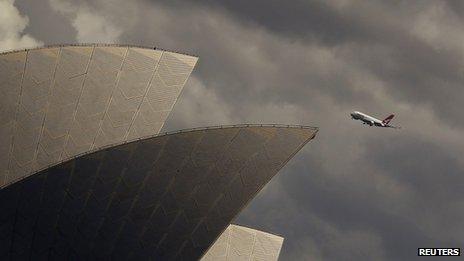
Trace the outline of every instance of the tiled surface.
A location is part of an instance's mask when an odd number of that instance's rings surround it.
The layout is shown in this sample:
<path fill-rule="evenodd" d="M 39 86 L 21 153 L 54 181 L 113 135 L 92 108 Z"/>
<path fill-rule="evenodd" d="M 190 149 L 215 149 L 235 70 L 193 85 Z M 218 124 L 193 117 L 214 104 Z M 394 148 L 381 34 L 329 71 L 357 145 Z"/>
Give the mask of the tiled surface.
<path fill-rule="evenodd" d="M 44 48 L 0 54 L 0 93 L 3 97 L 0 106 L 0 186 L 49 166 L 93 149 L 158 133 L 162 127 L 198 58 L 165 51 L 124 46 L 112 46 L 86 45 Z"/>
<path fill-rule="evenodd" d="M 286 127 L 234 127 L 198 130 L 159 136 L 101 150 L 52 167 L 0 189 L 0 260 L 40 259 L 61 260 L 85 259 L 142 260 L 195 260 L 200 258 L 239 212 L 301 147 L 314 137 L 316 130 L 308 128 Z M 232 244 L 228 255 L 264 257 L 275 252 L 275 246 L 265 240 L 261 242 L 258 235 L 251 236 L 248 232 L 237 230 L 232 237 L 234 243 L 248 236 L 250 240 Z M 251 253 L 247 243 L 253 239 Z"/>
<path fill-rule="evenodd" d="M 250 261 L 258 260 L 267 261 L 274 261 L 278 260 L 279 254 L 284 240 L 282 237 L 257 230 L 235 225 L 229 225 L 226 229 L 202 258 L 201 261 L 235 261 L 239 260 Z"/>

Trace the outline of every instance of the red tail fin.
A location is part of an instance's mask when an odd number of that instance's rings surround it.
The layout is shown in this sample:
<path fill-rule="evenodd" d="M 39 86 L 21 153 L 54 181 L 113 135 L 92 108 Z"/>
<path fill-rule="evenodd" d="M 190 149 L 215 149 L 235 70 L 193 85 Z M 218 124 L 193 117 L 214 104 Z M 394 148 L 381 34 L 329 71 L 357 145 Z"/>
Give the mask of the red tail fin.
<path fill-rule="evenodd" d="M 392 114 L 390 115 L 382 121 L 382 123 L 387 124 L 393 119 L 394 115 L 395 114 Z"/>

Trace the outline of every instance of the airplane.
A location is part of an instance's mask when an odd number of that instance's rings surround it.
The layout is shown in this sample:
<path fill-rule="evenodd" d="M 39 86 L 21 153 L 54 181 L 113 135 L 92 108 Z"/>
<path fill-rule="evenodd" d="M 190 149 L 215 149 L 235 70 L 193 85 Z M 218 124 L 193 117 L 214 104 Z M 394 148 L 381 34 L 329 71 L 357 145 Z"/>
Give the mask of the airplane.
<path fill-rule="evenodd" d="M 356 120 L 360 120 L 364 123 L 362 124 L 367 124 L 371 126 L 382 127 L 387 127 L 391 128 L 400 129 L 401 127 L 390 125 L 389 124 L 392 119 L 393 119 L 394 115 L 392 114 L 383 120 L 380 120 L 376 118 L 358 111 L 353 111 L 355 112 L 350 113 L 352 119 Z"/>

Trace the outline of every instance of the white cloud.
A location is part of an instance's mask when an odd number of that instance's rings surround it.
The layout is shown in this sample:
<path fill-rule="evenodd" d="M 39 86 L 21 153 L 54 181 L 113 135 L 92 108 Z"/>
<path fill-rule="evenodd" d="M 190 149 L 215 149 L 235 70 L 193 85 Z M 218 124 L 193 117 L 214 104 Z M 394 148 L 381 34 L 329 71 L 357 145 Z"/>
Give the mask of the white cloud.
<path fill-rule="evenodd" d="M 76 28 L 78 33 L 77 38 L 78 42 L 111 42 L 117 40 L 122 31 L 110 23 L 102 17 L 85 10 L 87 8 L 83 8 L 76 12 L 76 17 L 71 24 Z"/>
<path fill-rule="evenodd" d="M 23 33 L 24 30 L 30 22 L 27 16 L 21 16 L 18 10 L 14 5 L 14 0 L 0 0 L 0 51 L 28 48 L 39 46 L 43 44 L 43 43 L 35 39 L 31 36 Z"/>
<path fill-rule="evenodd" d="M 119 23 L 124 23 L 124 27 L 132 23 L 136 19 L 135 8 L 131 8 L 131 4 L 121 0 L 101 1 L 94 1 L 91 5 L 85 2 L 76 2 L 69 0 L 49 0 L 51 7 L 56 11 L 68 17 L 72 25 L 77 30 L 76 41 L 83 43 L 89 42 L 106 43 L 110 43 L 117 42 L 123 30 Z"/>

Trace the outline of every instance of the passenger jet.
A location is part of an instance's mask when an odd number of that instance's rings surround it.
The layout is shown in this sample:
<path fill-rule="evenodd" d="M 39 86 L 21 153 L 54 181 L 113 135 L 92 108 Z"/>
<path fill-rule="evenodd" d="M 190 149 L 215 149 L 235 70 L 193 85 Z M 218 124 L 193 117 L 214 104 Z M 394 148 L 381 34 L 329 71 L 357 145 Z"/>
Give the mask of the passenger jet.
<path fill-rule="evenodd" d="M 381 127 L 398 128 L 398 129 L 402 127 L 400 127 L 389 125 L 390 121 L 393 119 L 394 115 L 392 114 L 383 120 L 380 120 L 376 118 L 358 111 L 355 111 L 350 114 L 352 119 L 356 120 L 360 120 L 364 123 L 362 124 L 367 124 L 371 126 Z"/>

